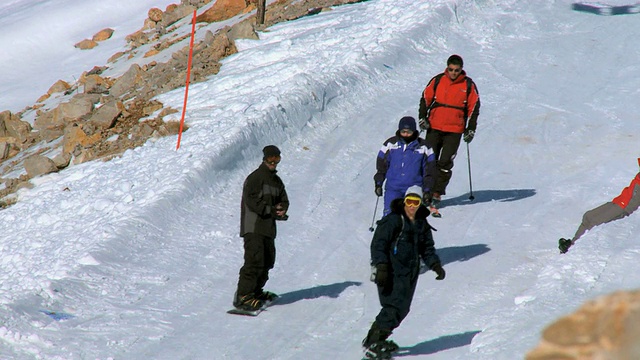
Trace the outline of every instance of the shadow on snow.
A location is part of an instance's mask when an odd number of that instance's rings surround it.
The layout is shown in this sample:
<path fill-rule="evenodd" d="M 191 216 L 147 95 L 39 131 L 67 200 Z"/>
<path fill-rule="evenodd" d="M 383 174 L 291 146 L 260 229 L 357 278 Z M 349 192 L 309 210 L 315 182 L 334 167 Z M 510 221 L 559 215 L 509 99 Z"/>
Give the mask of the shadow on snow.
<path fill-rule="evenodd" d="M 362 282 L 352 281 L 347 281 L 340 283 L 336 283 L 328 285 L 322 285 L 311 288 L 303 289 L 281 294 L 279 300 L 273 305 L 285 305 L 297 302 L 298 301 L 308 299 L 314 299 L 324 297 L 336 298 L 347 288 L 351 286 L 358 286 L 362 285 Z"/>
<path fill-rule="evenodd" d="M 438 248 L 436 251 L 441 261 L 442 265 L 454 262 L 463 262 L 475 257 L 481 255 L 490 251 L 491 249 L 485 244 L 471 244 L 473 245 L 459 246 L 455 246 L 442 248 Z"/>
<path fill-rule="evenodd" d="M 474 245 L 458 246 L 441 248 L 437 248 L 436 252 L 443 266 L 456 261 L 461 262 L 466 261 L 474 257 L 479 256 L 491 250 L 486 244 L 472 244 Z M 421 262 L 420 275 L 425 273 L 430 270 Z"/>
<path fill-rule="evenodd" d="M 471 344 L 473 337 L 482 331 L 468 331 L 468 332 L 452 335 L 443 336 L 435 339 L 422 342 L 411 347 L 401 347 L 398 353 L 393 356 L 395 357 L 412 356 L 433 354 L 438 352 Z"/>
<path fill-rule="evenodd" d="M 482 190 L 474 192 L 475 200 L 469 200 L 469 195 L 467 194 L 452 198 L 442 200 L 440 208 L 443 208 L 447 206 L 470 205 L 478 203 L 495 201 L 506 202 L 516 201 L 533 196 L 537 193 L 534 189 L 516 189 L 512 190 Z"/>

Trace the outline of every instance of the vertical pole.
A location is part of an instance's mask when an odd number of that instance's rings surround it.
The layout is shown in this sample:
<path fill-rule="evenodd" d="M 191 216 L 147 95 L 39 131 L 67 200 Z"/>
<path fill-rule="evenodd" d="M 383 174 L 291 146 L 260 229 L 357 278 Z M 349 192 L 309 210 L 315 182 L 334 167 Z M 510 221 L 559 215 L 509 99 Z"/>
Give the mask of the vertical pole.
<path fill-rule="evenodd" d="M 265 20 L 266 4 L 266 0 L 257 0 L 257 5 L 256 24 L 259 25 L 263 25 Z"/>
<path fill-rule="evenodd" d="M 469 144 L 470 143 L 466 143 L 467 149 L 468 168 L 469 178 L 469 183 L 470 193 L 469 200 L 473 201 L 474 199 L 474 197 L 472 187 L 471 167 L 470 159 Z"/>
<path fill-rule="evenodd" d="M 186 110 L 188 96 L 188 92 L 190 79 L 190 72 L 192 65 L 192 57 L 194 42 L 195 33 L 196 15 L 196 10 L 194 10 L 193 15 L 191 36 L 189 53 L 188 60 L 186 80 L 186 84 L 185 91 L 183 107 L 177 143 L 176 150 L 178 150 L 180 146 L 181 138 L 184 122 Z"/>

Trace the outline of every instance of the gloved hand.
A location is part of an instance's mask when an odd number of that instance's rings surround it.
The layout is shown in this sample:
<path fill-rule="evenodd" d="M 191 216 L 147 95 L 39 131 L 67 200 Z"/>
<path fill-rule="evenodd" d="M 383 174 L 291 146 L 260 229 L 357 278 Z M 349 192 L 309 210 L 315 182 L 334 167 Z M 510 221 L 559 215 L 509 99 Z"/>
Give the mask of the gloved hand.
<path fill-rule="evenodd" d="M 419 121 L 419 126 L 421 130 L 425 130 L 425 131 L 429 129 L 430 128 L 430 124 L 428 120 L 429 119 L 424 118 L 420 118 Z"/>
<path fill-rule="evenodd" d="M 383 191 L 381 186 L 376 186 L 375 188 L 375 192 L 376 196 L 381 197 L 383 195 Z"/>
<path fill-rule="evenodd" d="M 437 275 L 436 280 L 442 280 L 445 278 L 446 274 L 445 270 L 442 267 L 440 263 L 435 263 L 431 268 Z"/>
<path fill-rule="evenodd" d="M 279 203 L 273 208 L 272 213 L 273 216 L 276 220 L 285 221 L 288 219 L 288 215 L 286 215 L 286 209 Z"/>
<path fill-rule="evenodd" d="M 463 139 L 466 143 L 470 143 L 473 139 L 476 131 L 467 129 L 467 130 L 464 131 Z"/>
<path fill-rule="evenodd" d="M 376 271 L 375 278 L 374 282 L 379 286 L 384 287 L 387 283 L 389 275 L 388 272 L 388 264 L 384 263 L 376 265 Z"/>
<path fill-rule="evenodd" d="M 430 192 L 426 191 L 425 190 L 423 197 L 423 205 L 428 206 L 430 205 L 432 196 Z"/>

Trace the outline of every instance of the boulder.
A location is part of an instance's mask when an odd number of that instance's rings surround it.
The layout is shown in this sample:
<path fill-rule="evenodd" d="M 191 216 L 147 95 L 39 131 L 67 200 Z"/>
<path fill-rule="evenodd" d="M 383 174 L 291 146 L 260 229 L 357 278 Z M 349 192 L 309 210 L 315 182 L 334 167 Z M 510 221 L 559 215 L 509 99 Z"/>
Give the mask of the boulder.
<path fill-rule="evenodd" d="M 75 44 L 74 47 L 79 49 L 82 50 L 86 50 L 91 49 L 97 46 L 98 44 L 96 41 L 88 39 L 85 39 Z"/>
<path fill-rule="evenodd" d="M 101 107 L 96 110 L 89 120 L 90 124 L 100 129 L 107 129 L 113 127 L 116 121 L 117 117 L 121 114 L 124 107 L 120 101 L 115 101 L 115 100 L 101 106 Z"/>
<path fill-rule="evenodd" d="M 45 156 L 41 155 L 33 155 L 24 160 L 24 166 L 26 171 L 29 178 L 33 178 L 42 175 L 54 172 L 56 172 L 58 169 L 54 161 Z"/>
<path fill-rule="evenodd" d="M 608 359 L 640 359 L 640 303 L 640 290 L 625 292 L 618 292 L 587 302 L 574 313 L 561 318 L 543 330 L 542 338 L 538 346 L 526 355 L 526 360 L 555 360 Z"/>
<path fill-rule="evenodd" d="M 244 0 L 217 0 L 212 7 L 196 17 L 196 22 L 204 22 L 208 23 L 217 22 L 228 19 L 243 12 L 247 5 Z"/>
<path fill-rule="evenodd" d="M 104 41 L 110 38 L 114 32 L 114 30 L 109 28 L 105 28 L 93 35 L 92 39 L 95 43 L 96 42 Z"/>
<path fill-rule="evenodd" d="M 48 96 L 55 93 L 64 92 L 70 89 L 71 85 L 63 80 L 59 80 L 51 86 L 47 92 Z"/>
<path fill-rule="evenodd" d="M 148 18 L 152 21 L 156 23 L 160 22 L 163 18 L 163 11 L 157 8 L 151 8 L 148 12 Z"/>

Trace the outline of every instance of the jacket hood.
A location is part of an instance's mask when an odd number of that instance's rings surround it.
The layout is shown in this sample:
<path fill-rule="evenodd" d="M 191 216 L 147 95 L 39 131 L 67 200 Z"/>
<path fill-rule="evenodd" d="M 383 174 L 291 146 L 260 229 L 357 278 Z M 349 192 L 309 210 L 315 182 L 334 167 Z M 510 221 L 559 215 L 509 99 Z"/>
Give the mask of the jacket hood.
<path fill-rule="evenodd" d="M 401 141 L 406 142 L 404 143 L 408 144 L 416 140 L 419 136 L 419 131 L 414 131 L 412 135 L 409 137 L 404 138 L 406 137 L 401 136 L 400 131 L 401 130 L 397 130 L 396 133 L 397 138 Z"/>

